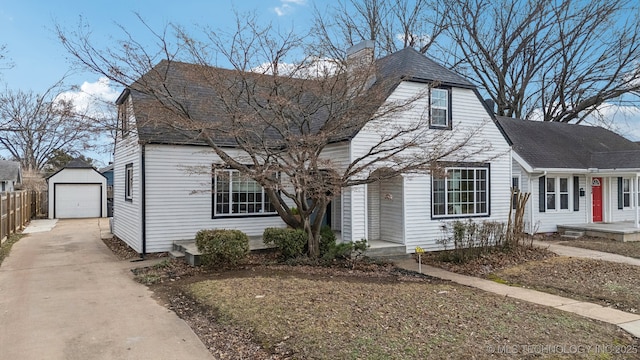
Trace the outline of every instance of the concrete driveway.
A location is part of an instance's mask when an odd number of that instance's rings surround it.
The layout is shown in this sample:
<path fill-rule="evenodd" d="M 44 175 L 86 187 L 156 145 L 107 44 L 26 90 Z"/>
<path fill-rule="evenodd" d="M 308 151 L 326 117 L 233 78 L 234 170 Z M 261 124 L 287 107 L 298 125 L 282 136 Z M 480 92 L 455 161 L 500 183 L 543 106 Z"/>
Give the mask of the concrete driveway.
<path fill-rule="evenodd" d="M 78 220 L 60 220 L 50 231 L 31 233 L 14 245 L 10 255 L 0 267 L 0 359 L 212 359 L 210 353 L 187 325 L 172 312 L 157 303 L 146 287 L 133 281 L 129 270 L 134 264 L 117 260 L 100 239 L 100 222 L 104 228 L 108 223 L 103 219 L 82 219 Z"/>

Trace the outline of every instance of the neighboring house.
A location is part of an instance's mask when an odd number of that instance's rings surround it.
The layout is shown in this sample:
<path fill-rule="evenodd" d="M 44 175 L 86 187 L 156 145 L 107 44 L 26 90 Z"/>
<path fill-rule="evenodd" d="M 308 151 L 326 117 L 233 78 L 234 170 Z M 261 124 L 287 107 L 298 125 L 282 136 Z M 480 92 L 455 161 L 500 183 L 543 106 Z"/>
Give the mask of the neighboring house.
<path fill-rule="evenodd" d="M 0 191 L 5 192 L 11 192 L 15 190 L 17 185 L 22 183 L 22 173 L 20 163 L 18 162 L 4 160 L 0 160 Z"/>
<path fill-rule="evenodd" d="M 513 144 L 513 159 L 512 184 L 524 192 L 530 192 L 531 196 L 526 208 L 525 220 L 528 225 L 528 232 L 557 232 L 557 225 L 638 220 L 638 197 L 640 169 L 640 145 L 610 131 L 600 127 L 551 122 L 529 121 L 502 117 L 498 117 L 498 123 Z"/>
<path fill-rule="evenodd" d="M 48 189 L 49 219 L 106 217 L 107 213 L 107 207 L 106 194 L 107 182 L 106 178 L 91 165 L 79 159 L 73 159 L 63 168 L 48 177 L 47 176 Z"/>
<path fill-rule="evenodd" d="M 442 222 L 468 218 L 505 222 L 509 212 L 510 176 L 511 166 L 509 145 L 479 95 L 474 85 L 414 50 L 407 48 L 377 60 L 377 79 L 390 79 L 394 81 L 388 100 L 409 98 L 428 89 L 431 99 L 423 101 L 421 108 L 416 107 L 394 116 L 395 124 L 408 123 L 430 111 L 439 115 L 431 117 L 424 130 L 445 137 L 452 133 L 454 140 L 470 130 L 477 130 L 475 140 L 485 146 L 490 144 L 492 149 L 446 168 L 447 178 L 416 174 L 407 174 L 391 180 L 344 189 L 331 203 L 328 209 L 327 224 L 340 233 L 343 241 L 356 241 L 363 238 L 397 243 L 411 253 L 419 246 L 427 250 L 442 249 L 437 241 L 442 235 Z M 114 204 L 113 233 L 140 253 L 168 251 L 176 240 L 192 239 L 198 230 L 209 228 L 231 228 L 241 230 L 251 236 L 261 236 L 266 227 L 285 227 L 284 222 L 273 212 L 261 188 L 252 181 L 238 182 L 234 189 L 216 185 L 216 177 L 223 172 L 233 182 L 238 173 L 232 170 L 220 170 L 212 177 L 211 166 L 224 163 L 210 148 L 199 142 L 146 124 L 138 119 L 149 119 L 157 107 L 149 106 L 147 97 L 129 87 L 118 98 L 120 130 L 116 139 L 114 170 Z M 209 118 L 216 112 L 207 101 L 206 86 L 190 75 L 191 64 L 162 62 L 155 67 L 168 77 L 168 87 L 175 86 L 174 93 L 200 97 L 202 101 L 189 99 L 193 114 Z M 346 164 L 369 150 L 383 127 L 379 123 L 366 125 L 346 140 L 330 144 L 323 155 L 338 163 Z M 234 203 L 245 195 L 254 200 L 249 203 Z"/>
<path fill-rule="evenodd" d="M 107 216 L 112 218 L 113 214 L 113 185 L 114 181 L 113 176 L 113 164 L 108 165 L 98 171 L 107 179 Z"/>

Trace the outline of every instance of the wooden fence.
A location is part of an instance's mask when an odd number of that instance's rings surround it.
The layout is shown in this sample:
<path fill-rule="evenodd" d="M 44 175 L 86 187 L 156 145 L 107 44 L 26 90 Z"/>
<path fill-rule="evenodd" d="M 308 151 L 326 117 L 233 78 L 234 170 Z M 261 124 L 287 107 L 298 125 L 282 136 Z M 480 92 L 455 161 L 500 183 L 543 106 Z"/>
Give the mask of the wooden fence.
<path fill-rule="evenodd" d="M 19 230 L 24 229 L 25 225 L 33 218 L 42 217 L 46 217 L 47 211 L 47 196 L 46 192 L 27 191 L 18 191 L 14 192 L 7 192 L 0 194 L 0 241 L 4 241 L 8 236 Z"/>

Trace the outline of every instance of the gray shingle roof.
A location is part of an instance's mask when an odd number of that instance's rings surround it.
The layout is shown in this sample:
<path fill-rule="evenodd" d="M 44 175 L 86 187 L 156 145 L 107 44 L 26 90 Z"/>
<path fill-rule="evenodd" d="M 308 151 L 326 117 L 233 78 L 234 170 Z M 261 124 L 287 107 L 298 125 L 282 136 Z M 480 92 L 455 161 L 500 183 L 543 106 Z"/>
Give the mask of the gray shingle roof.
<path fill-rule="evenodd" d="M 162 78 L 168 89 L 189 114 L 191 118 L 199 122 L 208 122 L 217 123 L 225 121 L 225 112 L 221 110 L 223 106 L 202 74 L 202 66 L 178 62 L 168 62 L 163 60 L 137 82 L 154 81 L 159 85 L 158 76 Z M 377 60 L 376 86 L 382 87 L 388 95 L 402 80 L 419 81 L 435 81 L 445 85 L 469 88 L 475 88 L 470 82 L 411 48 L 407 48 Z M 133 83 L 129 90 L 132 98 L 139 139 L 147 143 L 184 144 L 202 145 L 205 143 L 198 139 L 198 130 L 185 128 L 179 129 L 162 125 L 168 121 L 175 121 L 176 115 L 161 105 L 155 97 L 136 90 L 137 84 Z M 322 127 L 326 118 L 321 109 L 310 117 L 311 131 L 316 131 Z M 207 68 L 206 70 L 228 78 L 230 84 L 237 75 L 234 71 L 216 68 Z M 233 146 L 235 143 L 233 138 L 217 133 L 213 140 L 219 145 Z M 316 101 L 322 97 L 309 91 L 299 100 L 303 103 Z M 359 128 L 344 129 L 344 133 L 338 140 L 352 137 L 358 132 Z M 249 75 L 255 80 L 256 84 L 260 83 L 261 74 Z M 276 136 L 266 129 L 267 135 Z"/>
<path fill-rule="evenodd" d="M 73 159 L 66 164 L 64 168 L 93 168 L 93 166 L 86 162 L 80 159 L 76 158 L 77 159 Z"/>
<path fill-rule="evenodd" d="M 18 182 L 21 181 L 20 176 L 20 163 L 14 161 L 0 160 L 0 180 L 5 181 L 9 180 Z"/>
<path fill-rule="evenodd" d="M 602 127 L 590 126 L 553 122 L 530 121 L 497 116 L 497 121 L 513 144 L 514 151 L 532 167 L 540 169 L 550 168 L 583 169 L 595 168 L 602 169 L 640 169 L 640 145 Z"/>
<path fill-rule="evenodd" d="M 412 48 L 408 47 L 379 59 L 375 62 L 378 67 L 379 75 L 383 77 L 397 77 L 404 78 L 408 80 L 441 82 L 440 84 L 458 87 L 475 88 L 473 84 L 461 76 L 439 64 Z"/>

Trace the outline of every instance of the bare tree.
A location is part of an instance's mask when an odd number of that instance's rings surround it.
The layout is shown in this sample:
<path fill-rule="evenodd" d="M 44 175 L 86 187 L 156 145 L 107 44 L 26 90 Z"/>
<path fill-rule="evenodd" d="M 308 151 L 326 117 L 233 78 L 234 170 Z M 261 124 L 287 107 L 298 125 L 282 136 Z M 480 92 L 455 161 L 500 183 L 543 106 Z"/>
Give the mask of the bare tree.
<path fill-rule="evenodd" d="M 486 150 L 486 146 L 471 144 L 475 129 L 434 134 L 428 131 L 422 111 L 428 107 L 423 93 L 407 99 L 386 99 L 401 78 L 376 79 L 372 61 L 359 62 L 359 66 L 337 66 L 328 71 L 318 71 L 315 57 L 295 58 L 301 49 L 309 48 L 308 36 L 294 32 L 278 32 L 270 26 L 259 26 L 255 17 L 243 15 L 237 19 L 237 27 L 229 32 L 205 29 L 202 42 L 177 25 L 155 33 L 159 48 L 151 51 L 128 37 L 118 48 L 98 49 L 93 46 L 88 32 L 82 26 L 79 32 L 58 31 L 62 43 L 79 64 L 129 88 L 137 108 L 147 116 L 137 118 L 139 129 L 164 129 L 183 142 L 205 142 L 224 162 L 213 167 L 229 167 L 254 180 L 264 188 L 274 209 L 287 224 L 307 231 L 309 256 L 319 256 L 320 226 L 328 203 L 346 188 L 392 178 L 402 174 L 430 172 L 440 160 L 455 161 Z M 326 155 L 327 147 L 350 139 L 365 126 L 378 134 L 366 151 L 345 164 Z M 408 123 L 389 120 L 409 111 L 414 115 Z M 229 65 L 230 69 L 213 66 L 222 59 Z M 175 72 L 180 72 L 182 81 L 176 82 Z M 172 30 L 175 36 L 169 41 L 168 30 Z M 348 63 L 343 59 L 336 59 L 336 64 Z M 294 215 L 291 205 L 297 208 L 298 217 Z"/>
<path fill-rule="evenodd" d="M 4 70 L 9 69 L 13 67 L 13 64 L 7 56 L 8 51 L 6 45 L 7 44 L 1 44 L 0 47 L 0 70 Z"/>
<path fill-rule="evenodd" d="M 0 146 L 9 153 L 12 158 L 21 163 L 23 169 L 33 171 L 40 171 L 57 150 L 71 151 L 90 147 L 94 136 L 93 127 L 85 114 L 78 113 L 72 101 L 57 98 L 62 91 L 62 82 L 50 86 L 43 94 L 37 94 L 31 91 L 14 90 L 6 89 L 0 96 Z"/>
<path fill-rule="evenodd" d="M 441 15 L 446 21 L 447 35 L 458 46 L 451 46 L 450 67 L 478 82 L 496 103 L 498 115 L 522 118 L 541 117 L 544 121 L 581 122 L 606 102 L 632 100 L 637 105 L 638 97 L 632 94 L 640 89 L 640 20 L 636 1 L 566 1 L 506 0 L 499 1 L 477 0 L 448 1 Z"/>
<path fill-rule="evenodd" d="M 341 0 L 325 12 L 315 9 L 315 21 L 313 33 L 316 38 L 314 44 L 316 51 L 322 51 L 324 55 L 334 58 L 342 58 L 346 48 L 366 40 L 372 40 L 375 44 L 377 55 L 382 56 L 407 47 L 412 47 L 422 53 L 426 53 L 435 43 L 439 35 L 445 30 L 443 18 L 438 16 L 441 2 L 429 0 Z"/>

